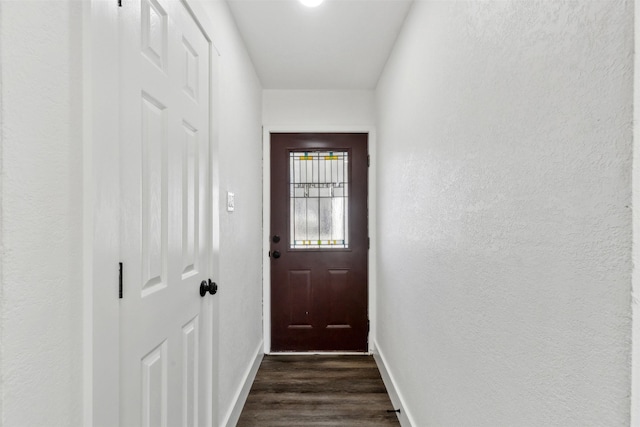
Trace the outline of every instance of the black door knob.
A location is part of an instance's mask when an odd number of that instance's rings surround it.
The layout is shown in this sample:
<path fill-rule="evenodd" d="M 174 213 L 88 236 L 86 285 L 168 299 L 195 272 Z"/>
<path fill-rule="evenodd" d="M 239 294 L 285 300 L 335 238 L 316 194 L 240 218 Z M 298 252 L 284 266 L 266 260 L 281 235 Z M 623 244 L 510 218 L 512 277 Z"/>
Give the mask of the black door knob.
<path fill-rule="evenodd" d="M 279 235 L 274 235 L 272 239 L 273 243 L 279 243 L 281 239 Z"/>
<path fill-rule="evenodd" d="M 218 285 L 210 279 L 208 279 L 209 287 L 209 292 L 211 295 L 215 295 L 217 293 L 218 289 Z"/>
<path fill-rule="evenodd" d="M 281 255 L 279 251 L 273 251 L 272 255 L 274 259 L 275 258 L 280 258 Z"/>
<path fill-rule="evenodd" d="M 212 295 L 216 294 L 218 289 L 218 285 L 214 282 L 211 281 L 211 279 L 208 279 L 208 282 L 204 280 L 201 282 L 200 287 L 200 296 L 203 297 L 205 296 L 208 291 L 211 295 Z"/>
<path fill-rule="evenodd" d="M 209 287 L 207 281 L 203 280 L 200 285 L 200 288 L 199 292 L 201 297 L 203 297 L 206 295 L 206 291 L 207 293 Z"/>

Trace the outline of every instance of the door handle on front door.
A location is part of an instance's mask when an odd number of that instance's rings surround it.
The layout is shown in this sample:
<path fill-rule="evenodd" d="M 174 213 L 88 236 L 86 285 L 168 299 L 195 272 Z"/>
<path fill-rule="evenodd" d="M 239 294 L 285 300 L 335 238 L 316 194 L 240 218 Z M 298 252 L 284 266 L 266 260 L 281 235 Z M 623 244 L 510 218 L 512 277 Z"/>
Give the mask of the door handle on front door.
<path fill-rule="evenodd" d="M 280 258 L 281 255 L 279 251 L 273 251 L 272 253 L 272 257 L 278 259 L 276 258 Z"/>
<path fill-rule="evenodd" d="M 208 279 L 208 282 L 204 280 L 201 282 L 200 287 L 200 296 L 203 297 L 205 296 L 208 291 L 211 295 L 212 295 L 216 294 L 218 289 L 218 285 L 214 282 L 211 281 L 211 279 Z"/>

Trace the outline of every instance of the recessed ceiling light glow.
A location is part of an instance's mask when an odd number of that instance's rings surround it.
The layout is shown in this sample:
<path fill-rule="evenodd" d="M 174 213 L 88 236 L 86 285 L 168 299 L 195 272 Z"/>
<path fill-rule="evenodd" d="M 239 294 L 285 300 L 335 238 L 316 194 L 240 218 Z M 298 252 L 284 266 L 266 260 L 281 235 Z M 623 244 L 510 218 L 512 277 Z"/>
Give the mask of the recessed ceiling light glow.
<path fill-rule="evenodd" d="M 304 5 L 308 7 L 316 7 L 320 5 L 323 1 L 324 0 L 300 0 L 300 2 Z"/>

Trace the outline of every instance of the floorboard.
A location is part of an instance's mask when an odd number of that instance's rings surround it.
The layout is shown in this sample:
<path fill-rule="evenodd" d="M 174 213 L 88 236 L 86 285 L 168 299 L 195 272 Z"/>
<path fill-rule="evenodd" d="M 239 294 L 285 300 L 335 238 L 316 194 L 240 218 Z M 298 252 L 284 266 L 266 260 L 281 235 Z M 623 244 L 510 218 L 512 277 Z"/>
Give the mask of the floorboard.
<path fill-rule="evenodd" d="M 387 412 L 393 408 L 374 360 L 372 356 L 346 355 L 267 355 L 263 360 L 238 423 L 237 427 L 334 426 L 399 426 L 396 414 Z"/>

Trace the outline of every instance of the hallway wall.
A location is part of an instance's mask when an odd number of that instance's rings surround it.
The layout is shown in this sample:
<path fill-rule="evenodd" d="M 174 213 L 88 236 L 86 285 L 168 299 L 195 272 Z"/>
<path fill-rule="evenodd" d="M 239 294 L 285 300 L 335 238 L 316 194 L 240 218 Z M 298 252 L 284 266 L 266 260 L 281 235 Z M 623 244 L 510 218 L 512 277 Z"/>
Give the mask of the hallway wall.
<path fill-rule="evenodd" d="M 378 304 L 377 345 L 386 362 L 415 425 L 554 425 L 559 426 L 628 425 L 630 413 L 631 267 L 631 175 L 633 44 L 633 1 L 625 0 L 590 2 L 504 2 L 447 2 L 427 0 L 415 2 L 378 86 L 378 156 L 383 162 L 378 169 Z"/>
<path fill-rule="evenodd" d="M 82 321 L 83 299 L 82 274 L 82 154 L 81 63 L 81 3 L 72 1 L 1 1 L 0 6 L 0 98 L 1 180 L 0 203 L 0 426 L 73 426 L 82 424 Z"/>
<path fill-rule="evenodd" d="M 263 114 L 262 118 L 264 126 L 316 126 L 320 127 L 335 126 L 371 126 L 375 124 L 375 111 L 374 92 L 367 90 L 263 90 Z"/>
<path fill-rule="evenodd" d="M 638 245 L 640 241 L 640 209 L 633 209 L 633 216 L 633 274 L 632 311 L 633 315 L 632 354 L 632 379 L 631 402 L 631 426 L 640 426 L 640 298 L 640 249 Z M 638 55 L 638 46 L 640 46 L 640 4 L 639 0 L 634 0 L 634 41 L 636 53 L 634 57 L 634 117 L 633 160 L 633 187 L 632 206 L 640 206 L 640 145 L 639 141 L 640 135 L 640 91 L 640 55 Z"/>

